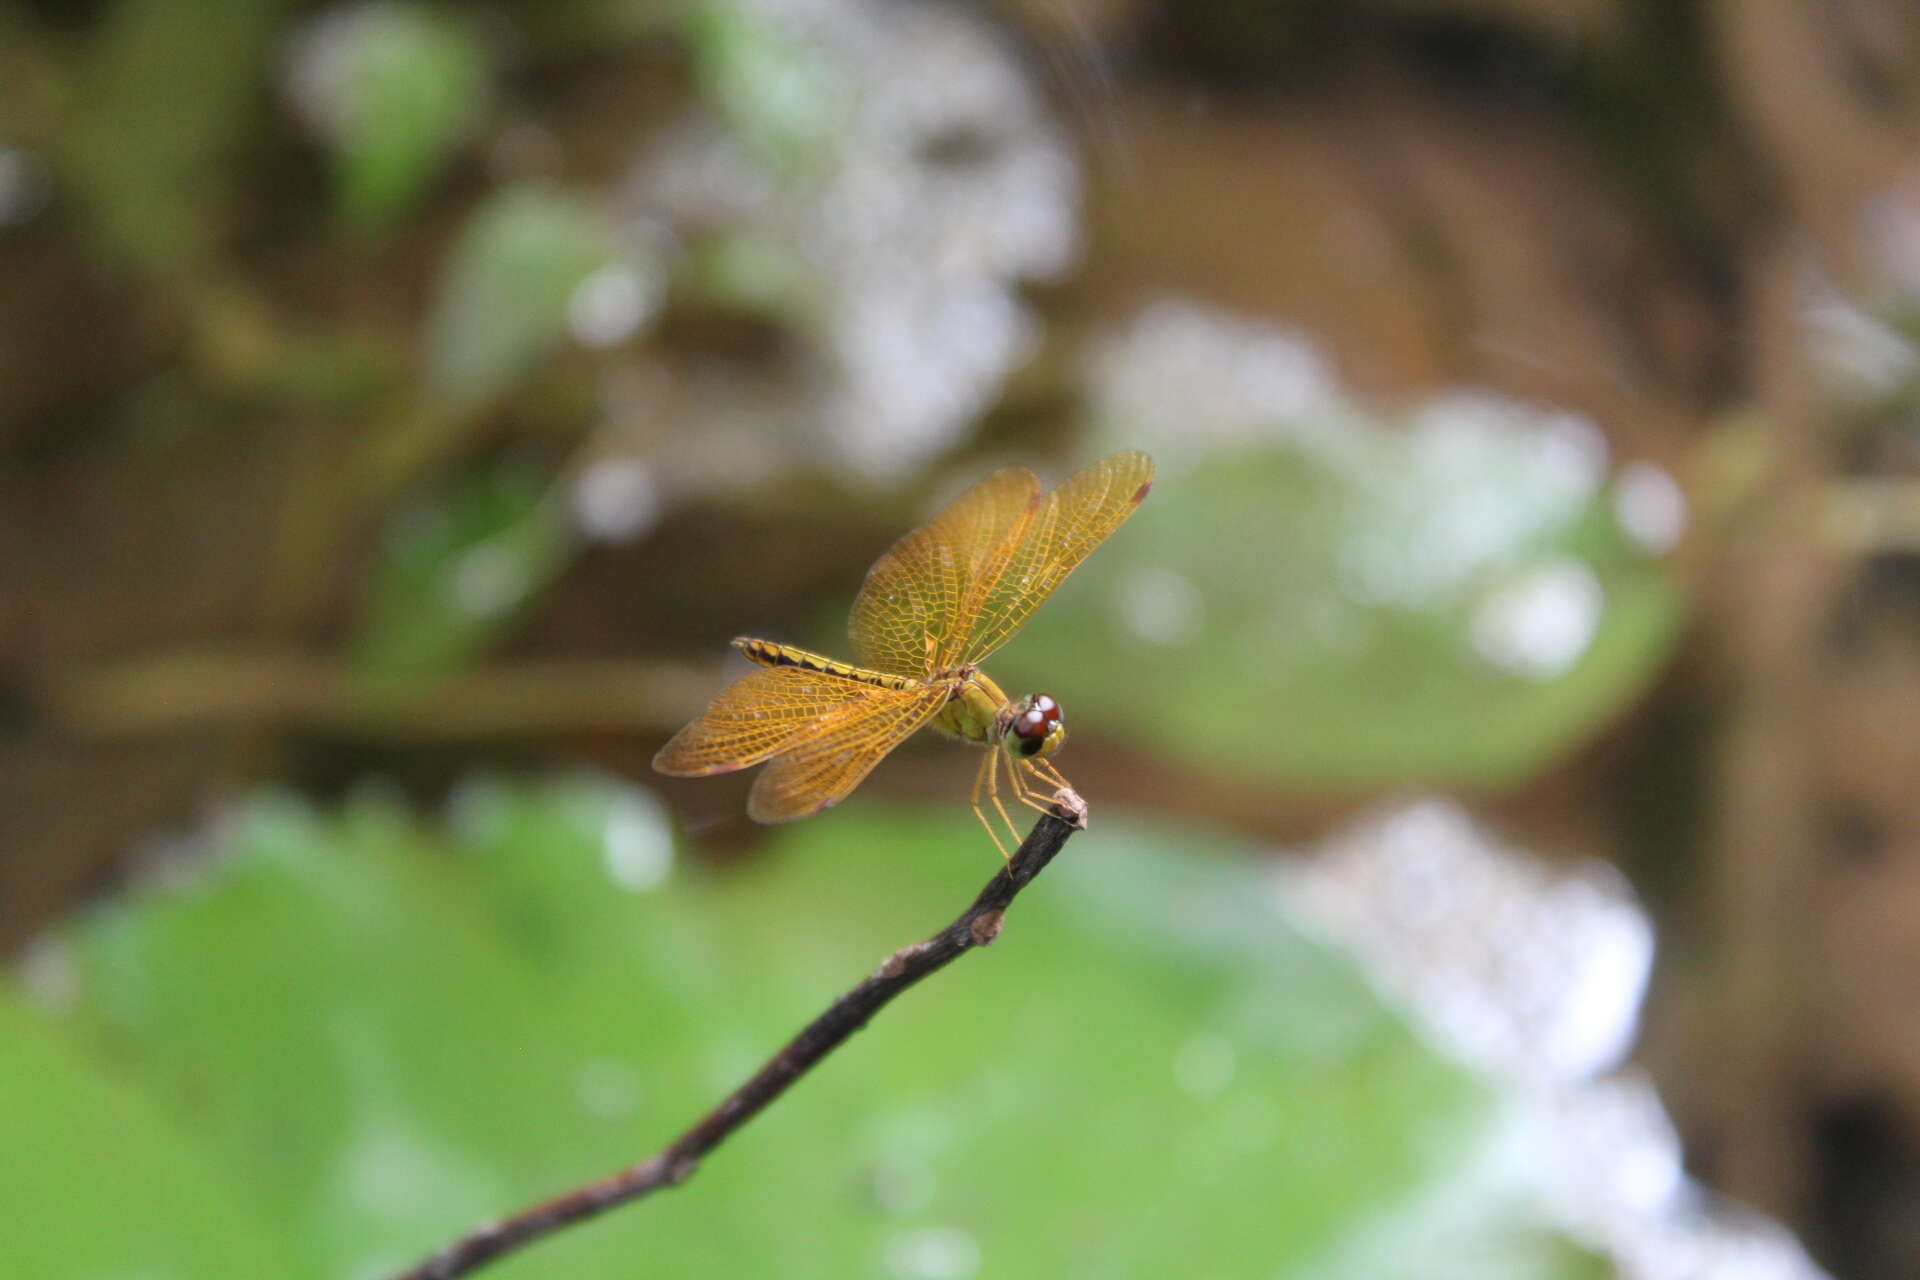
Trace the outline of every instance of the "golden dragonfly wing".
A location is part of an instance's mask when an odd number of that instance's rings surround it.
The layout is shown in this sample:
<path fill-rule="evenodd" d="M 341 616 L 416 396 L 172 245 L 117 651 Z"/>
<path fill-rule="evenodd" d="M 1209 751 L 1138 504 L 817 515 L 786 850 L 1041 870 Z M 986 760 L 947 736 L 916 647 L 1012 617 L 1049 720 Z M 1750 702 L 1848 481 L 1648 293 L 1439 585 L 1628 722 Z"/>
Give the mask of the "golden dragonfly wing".
<path fill-rule="evenodd" d="M 994 562 L 1015 540 L 1011 533 L 1038 508 L 1040 481 L 1026 468 L 1008 468 L 995 472 L 962 493 L 925 524 L 903 536 L 870 569 L 853 607 L 849 630 L 859 664 L 891 674 L 927 677 L 954 659 L 969 632 L 960 615 L 980 579 L 994 571 Z"/>
<path fill-rule="evenodd" d="M 765 760 L 854 706 L 900 696 L 892 691 L 827 673 L 791 666 L 755 669 L 734 682 L 712 701 L 706 710 L 665 744 L 655 756 L 653 766 L 662 773 L 680 776 L 701 776 L 743 769 Z"/>
<path fill-rule="evenodd" d="M 931 685 L 909 690 L 874 690 L 880 697 L 847 708 L 791 748 L 776 756 L 756 781 L 749 797 L 749 815 L 759 822 L 776 823 L 808 816 L 836 804 L 853 790 L 890 751 L 932 719 L 949 699 L 950 689 L 944 685 Z"/>
<path fill-rule="evenodd" d="M 975 594 L 961 609 L 968 619 L 967 638 L 952 661 L 978 664 L 1008 640 L 1074 569 L 1124 522 L 1146 497 L 1153 478 L 1153 462 L 1147 454 L 1136 450 L 1112 455 L 1075 474 L 1044 497 L 1017 533 L 1017 541 L 1007 548 L 992 572 L 975 585 Z"/>

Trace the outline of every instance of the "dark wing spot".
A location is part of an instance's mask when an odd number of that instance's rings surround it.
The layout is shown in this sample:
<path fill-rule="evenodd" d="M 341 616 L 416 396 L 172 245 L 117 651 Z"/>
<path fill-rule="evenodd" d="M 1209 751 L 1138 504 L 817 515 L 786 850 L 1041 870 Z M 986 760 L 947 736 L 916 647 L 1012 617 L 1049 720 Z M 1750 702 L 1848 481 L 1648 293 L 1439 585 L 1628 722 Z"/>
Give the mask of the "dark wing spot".
<path fill-rule="evenodd" d="M 1152 486 L 1152 480 L 1143 483 L 1132 497 L 1131 501 L 1135 504 L 1142 502 L 1148 494 Z"/>

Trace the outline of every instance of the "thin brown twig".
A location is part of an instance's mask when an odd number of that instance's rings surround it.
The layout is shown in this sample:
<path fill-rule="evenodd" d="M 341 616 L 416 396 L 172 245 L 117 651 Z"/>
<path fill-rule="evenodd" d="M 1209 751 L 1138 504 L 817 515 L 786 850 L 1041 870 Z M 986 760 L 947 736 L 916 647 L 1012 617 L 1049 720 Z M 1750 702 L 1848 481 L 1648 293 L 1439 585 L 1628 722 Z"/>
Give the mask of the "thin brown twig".
<path fill-rule="evenodd" d="M 1008 862 L 957 919 L 927 940 L 895 950 L 872 974 L 832 1004 L 708 1114 L 661 1151 L 646 1160 L 467 1233 L 416 1266 L 395 1275 L 392 1280 L 455 1280 L 558 1230 L 665 1187 L 678 1186 L 693 1175 L 703 1157 L 783 1093 L 792 1084 L 862 1027 L 897 995 L 974 947 L 988 945 L 998 936 L 1007 906 L 1051 861 L 1074 831 L 1085 828 L 1086 805 L 1073 791 L 1062 789 Z"/>
<path fill-rule="evenodd" d="M 697 712 L 711 689 L 711 674 L 671 663 L 620 660 L 562 659 L 489 664 L 451 677 L 388 689 L 369 685 L 347 662 L 294 652 L 263 650 L 182 650 L 53 668 L 28 675 L 29 694 L 35 707 L 63 732 L 100 736 L 142 735 L 239 724 L 278 723 L 406 741 L 567 730 L 671 728 Z"/>

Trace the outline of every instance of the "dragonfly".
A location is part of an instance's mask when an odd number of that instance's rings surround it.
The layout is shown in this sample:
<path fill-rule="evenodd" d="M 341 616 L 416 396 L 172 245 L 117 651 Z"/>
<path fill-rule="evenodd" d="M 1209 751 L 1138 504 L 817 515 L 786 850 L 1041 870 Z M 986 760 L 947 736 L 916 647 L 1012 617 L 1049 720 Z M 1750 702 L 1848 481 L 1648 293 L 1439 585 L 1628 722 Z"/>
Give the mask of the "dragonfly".
<path fill-rule="evenodd" d="M 731 642 L 757 668 L 738 679 L 658 751 L 653 767 L 670 776 L 707 776 L 766 764 L 749 794 L 748 813 L 757 822 L 780 823 L 816 814 L 844 800 L 894 748 L 929 724 L 946 735 L 987 750 L 972 784 L 971 807 L 1005 859 L 1010 856 L 984 806 L 991 805 L 1017 845 L 1020 836 L 1000 795 L 1001 773 L 1016 801 L 1046 813 L 1046 787 L 1072 788 L 1049 760 L 1067 738 L 1060 702 L 1045 693 L 1009 698 L 980 664 L 1012 638 L 1068 575 L 1137 509 L 1152 487 L 1153 462 L 1143 451 L 1107 456 L 1044 494 L 1037 476 L 1023 466 L 1000 469 L 966 490 L 921 526 L 901 537 L 870 569 L 852 608 L 849 631 L 856 662 L 844 662 L 787 644 L 744 636 Z"/>

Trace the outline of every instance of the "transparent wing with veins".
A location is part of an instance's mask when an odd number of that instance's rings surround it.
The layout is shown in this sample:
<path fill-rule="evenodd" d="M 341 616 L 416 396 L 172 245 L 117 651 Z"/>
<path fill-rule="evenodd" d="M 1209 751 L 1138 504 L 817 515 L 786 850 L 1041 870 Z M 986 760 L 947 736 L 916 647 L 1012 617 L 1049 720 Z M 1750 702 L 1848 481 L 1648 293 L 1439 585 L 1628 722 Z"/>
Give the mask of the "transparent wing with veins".
<path fill-rule="evenodd" d="M 1128 451 L 1105 458 L 1076 474 L 1050 492 L 1013 526 L 1004 546 L 998 549 L 988 572 L 980 577 L 962 611 L 968 622 L 967 632 L 951 661 L 978 664 L 1011 638 L 1066 577 L 1134 512 L 1146 496 L 1153 477 L 1153 461 L 1141 451 Z"/>
<path fill-rule="evenodd" d="M 749 815 L 763 823 L 784 822 L 818 813 L 845 798 L 889 752 L 935 717 L 950 695 L 945 685 L 931 685 L 907 691 L 875 690 L 881 696 L 843 712 L 772 760 L 756 781 L 749 796 Z"/>
<path fill-rule="evenodd" d="M 727 687 L 702 714 L 669 740 L 656 755 L 653 766 L 663 773 L 680 776 L 699 776 L 745 769 L 791 747 L 862 708 L 898 694 L 862 682 L 797 667 L 756 668 Z"/>
<path fill-rule="evenodd" d="M 871 568 L 853 607 L 849 629 L 857 661 L 878 671 L 924 678 L 956 663 L 972 626 L 965 613 L 970 601 L 980 599 L 979 582 L 998 573 L 1019 531 L 1041 503 L 1039 480 L 1025 468 L 1006 468 L 987 477 L 958 496 L 927 523 L 903 536 Z"/>

